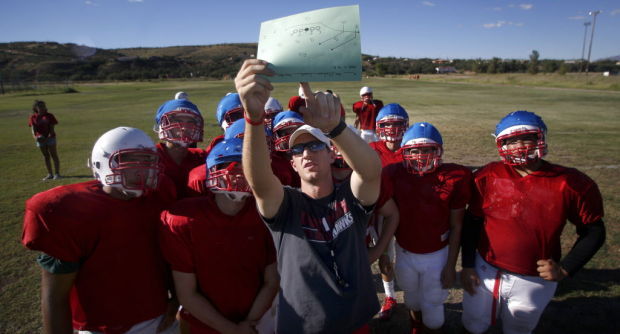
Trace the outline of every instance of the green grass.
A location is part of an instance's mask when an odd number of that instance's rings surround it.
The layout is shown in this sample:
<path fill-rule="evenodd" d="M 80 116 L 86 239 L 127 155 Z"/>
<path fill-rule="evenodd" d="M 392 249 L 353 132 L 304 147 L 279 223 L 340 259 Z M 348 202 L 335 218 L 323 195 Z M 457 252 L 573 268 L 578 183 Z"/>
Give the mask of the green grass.
<path fill-rule="evenodd" d="M 361 82 L 329 83 L 314 84 L 313 89 L 331 89 L 342 96 L 343 103 L 349 112 L 362 84 L 372 86 L 376 97 L 387 103 L 398 102 L 410 112 L 412 122 L 427 121 L 435 124 L 442 133 L 445 144 L 445 161 L 477 167 L 498 158 L 491 134 L 498 120 L 510 111 L 524 109 L 536 112 L 543 117 L 549 128 L 550 161 L 581 169 L 598 183 L 605 201 L 607 236 L 607 243 L 584 270 L 573 279 L 561 283 L 555 299 L 543 316 L 538 332 L 614 332 L 618 327 L 617 313 L 620 294 L 620 229 L 617 224 L 620 210 L 620 93 L 612 90 L 561 89 L 527 86 L 523 77 L 493 76 L 495 81 L 484 82 L 445 78 L 415 80 L 401 79 L 367 79 Z M 212 137 L 220 133 L 214 117 L 217 103 L 224 94 L 235 89 L 232 81 L 166 81 L 158 82 L 86 84 L 72 84 L 77 93 L 62 94 L 64 87 L 37 93 L 0 95 L 0 139 L 3 144 L 0 149 L 0 220 L 0 333 L 40 333 L 39 290 L 39 270 L 34 262 L 35 254 L 20 246 L 21 229 L 24 201 L 34 194 L 58 185 L 85 181 L 91 176 L 85 164 L 95 140 L 108 129 L 123 125 L 141 128 L 155 138 L 152 128 L 155 111 L 159 105 L 180 90 L 188 92 L 192 101 L 198 105 L 206 119 L 205 136 Z M 67 178 L 57 181 L 40 182 L 45 173 L 42 158 L 31 137 L 27 122 L 33 99 L 43 99 L 60 122 L 57 129 L 61 171 Z M 401 307 L 392 323 L 372 323 L 376 333 L 401 333 L 407 331 L 405 309 Z M 453 290 L 448 305 L 446 330 L 451 331 L 458 327 L 459 290 Z M 297 92 L 296 84 L 276 84 L 273 95 L 284 104 Z M 567 226 L 563 248 L 568 249 L 574 240 L 574 228 Z M 556 76 L 556 82 L 569 77 Z M 349 113 L 348 120 L 351 124 L 354 117 Z M 560 320 L 563 326 L 554 327 Z"/>

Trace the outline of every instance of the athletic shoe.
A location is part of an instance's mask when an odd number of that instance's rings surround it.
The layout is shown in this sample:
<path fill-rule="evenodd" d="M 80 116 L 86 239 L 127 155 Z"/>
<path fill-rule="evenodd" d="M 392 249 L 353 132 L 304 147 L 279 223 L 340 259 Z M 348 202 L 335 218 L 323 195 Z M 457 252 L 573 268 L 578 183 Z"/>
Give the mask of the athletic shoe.
<path fill-rule="evenodd" d="M 54 178 L 52 174 L 49 174 L 41 180 L 45 181 L 50 180 Z"/>
<path fill-rule="evenodd" d="M 394 308 L 397 304 L 397 302 L 395 298 L 390 297 L 386 297 L 379 313 L 378 319 L 383 320 L 388 320 L 391 316 L 393 312 Z"/>
<path fill-rule="evenodd" d="M 54 179 L 56 180 L 61 178 L 62 177 L 58 174 L 55 174 L 53 178 Z"/>

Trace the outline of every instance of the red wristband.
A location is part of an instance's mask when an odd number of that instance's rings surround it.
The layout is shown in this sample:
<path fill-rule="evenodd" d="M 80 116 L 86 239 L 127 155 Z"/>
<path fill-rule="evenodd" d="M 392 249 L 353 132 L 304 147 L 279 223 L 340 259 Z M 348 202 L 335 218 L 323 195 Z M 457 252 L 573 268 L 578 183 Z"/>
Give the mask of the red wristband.
<path fill-rule="evenodd" d="M 248 117 L 246 112 L 244 112 L 244 118 L 248 124 L 253 125 L 253 126 L 264 125 L 265 113 L 263 112 L 261 117 L 258 121 L 254 121 L 252 120 Z"/>

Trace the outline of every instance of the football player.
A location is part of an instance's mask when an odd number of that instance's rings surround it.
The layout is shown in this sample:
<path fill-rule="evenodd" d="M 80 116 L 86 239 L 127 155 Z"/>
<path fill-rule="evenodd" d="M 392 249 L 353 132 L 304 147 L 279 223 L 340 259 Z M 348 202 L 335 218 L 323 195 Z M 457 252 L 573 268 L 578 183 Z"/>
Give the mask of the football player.
<path fill-rule="evenodd" d="M 461 228 L 466 205 L 470 197 L 471 171 L 465 167 L 450 163 L 442 163 L 443 141 L 440 132 L 430 123 L 422 122 L 413 124 L 405 133 L 401 142 L 403 162 L 390 165 L 383 169 L 386 187 L 399 208 L 400 220 L 395 235 L 396 247 L 395 275 L 404 293 L 405 304 L 409 309 L 414 331 L 438 331 L 444 323 L 444 310 L 443 303 L 448 294 L 448 290 L 454 283 L 456 275 L 455 268 L 460 246 Z"/>
<path fill-rule="evenodd" d="M 189 172 L 198 165 L 203 164 L 206 156 L 204 149 L 194 148 L 190 148 L 189 145 L 203 140 L 203 119 L 197 106 L 188 100 L 183 99 L 170 100 L 161 105 L 156 113 L 154 130 L 158 133 L 160 141 L 157 145 L 157 149 L 160 156 L 160 160 L 164 167 L 163 171 L 175 183 L 177 191 L 177 196 L 180 198 L 187 196 L 185 192 L 188 179 Z"/>
<path fill-rule="evenodd" d="M 283 111 L 283 107 L 282 106 L 278 100 L 272 97 L 270 97 L 267 101 L 265 105 L 265 126 L 270 129 L 272 128 L 272 122 L 275 116 L 279 113 Z"/>
<path fill-rule="evenodd" d="M 404 108 L 394 102 L 383 107 L 379 112 L 376 119 L 376 133 L 379 140 L 369 144 L 378 154 L 384 168 L 389 164 L 402 162 L 402 155 L 399 149 L 403 135 L 409 126 L 408 120 L 409 120 L 408 114 Z M 386 297 L 383 303 L 379 316 L 380 319 L 385 320 L 389 319 L 397 303 L 394 285 L 393 261 L 395 257 L 394 241 L 390 237 L 386 255 L 382 253 L 379 259 L 379 267 L 381 271 L 382 280 Z M 386 225 L 382 223 L 383 217 L 376 215 L 371 220 L 370 228 L 372 226 L 371 232 L 376 236 L 380 236 L 382 228 Z"/>
<path fill-rule="evenodd" d="M 543 159 L 547 152 L 546 134 L 547 128 L 542 119 L 534 113 L 526 111 L 516 111 L 507 115 L 497 124 L 495 132 L 496 142 L 501 161 L 490 163 L 475 173 L 473 193 L 463 234 L 462 272 L 461 277 L 464 290 L 463 311 L 463 323 L 468 332 L 483 333 L 500 317 L 504 333 L 530 333 L 534 330 L 543 311 L 555 293 L 557 282 L 576 273 L 594 255 L 604 242 L 605 234 L 602 197 L 596 183 L 584 174 L 574 169 L 550 163 Z M 567 255 L 562 260 L 560 238 L 567 219 L 575 226 L 579 237 Z"/>
<path fill-rule="evenodd" d="M 354 103 L 352 107 L 353 111 L 356 115 L 355 124 L 354 122 L 355 127 L 361 130 L 361 135 L 364 140 L 369 143 L 377 140 L 375 132 L 375 121 L 378 113 L 383 107 L 383 101 L 373 99 L 373 89 L 365 86 L 360 89 L 360 94 L 361 100 Z"/>
<path fill-rule="evenodd" d="M 159 158 L 154 143 L 143 131 L 134 128 L 120 127 L 107 132 L 95 143 L 89 163 L 96 180 L 57 187 L 35 195 L 26 202 L 22 242 L 27 248 L 41 252 L 36 262 L 42 267 L 41 286 L 41 301 L 44 333 L 70 333 L 74 330 L 101 333 L 140 333 L 161 331 L 174 334 L 178 329 L 177 325 L 172 326 L 178 303 L 168 300 L 168 274 L 164 260 L 160 253 L 157 237 L 157 223 L 161 210 L 173 201 L 174 186 L 169 179 L 160 176 Z"/>
<path fill-rule="evenodd" d="M 270 307 L 279 287 L 274 244 L 269 232 L 259 217 L 253 197 L 243 174 L 241 163 L 242 139 L 230 138 L 218 143 L 211 151 L 206 161 L 208 171 L 207 186 L 214 195 L 184 199 L 177 202 L 161 215 L 164 226 L 161 237 L 164 255 L 171 266 L 177 294 L 182 305 L 181 316 L 189 325 L 191 333 L 256 333 L 256 326 Z M 264 321 L 271 320 L 268 315 Z"/>
<path fill-rule="evenodd" d="M 298 173 L 293 169 L 288 151 L 289 147 L 289 139 L 292 133 L 298 128 L 304 124 L 303 117 L 299 113 L 288 110 L 280 113 L 274 118 L 272 131 L 273 139 L 273 151 L 270 156 L 272 161 L 271 163 L 272 169 L 284 185 L 288 185 L 296 188 L 300 186 L 301 182 Z"/>

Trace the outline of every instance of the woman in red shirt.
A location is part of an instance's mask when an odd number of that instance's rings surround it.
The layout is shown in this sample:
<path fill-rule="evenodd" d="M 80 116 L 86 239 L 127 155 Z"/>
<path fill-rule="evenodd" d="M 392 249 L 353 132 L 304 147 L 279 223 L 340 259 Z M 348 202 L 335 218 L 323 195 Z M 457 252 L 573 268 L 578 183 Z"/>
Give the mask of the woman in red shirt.
<path fill-rule="evenodd" d="M 33 136 L 36 140 L 36 144 L 39 148 L 44 156 L 46 168 L 49 174 L 42 180 L 56 179 L 60 179 L 59 166 L 60 165 L 56 146 L 56 135 L 53 127 L 58 123 L 54 115 L 48 112 L 44 101 L 39 100 L 35 100 L 33 107 L 33 112 L 29 119 L 29 127 L 31 127 Z M 53 160 L 54 164 L 55 174 L 53 174 L 50 158 Z"/>

